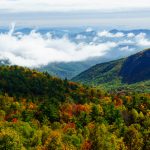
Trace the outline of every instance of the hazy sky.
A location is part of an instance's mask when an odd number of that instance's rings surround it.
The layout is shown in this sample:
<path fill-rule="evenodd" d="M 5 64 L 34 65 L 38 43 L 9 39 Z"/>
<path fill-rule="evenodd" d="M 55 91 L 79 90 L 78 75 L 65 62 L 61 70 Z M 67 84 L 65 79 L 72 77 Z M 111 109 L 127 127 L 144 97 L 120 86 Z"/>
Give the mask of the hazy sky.
<path fill-rule="evenodd" d="M 107 57 L 113 59 L 126 56 L 139 51 L 150 46 L 150 40 L 144 32 L 137 35 L 133 33 L 125 34 L 121 32 L 114 34 L 106 30 L 115 28 L 118 29 L 145 28 L 150 29 L 150 0 L 0 0 L 0 26 L 7 27 L 12 23 L 12 27 L 8 33 L 0 33 L 0 60 L 8 60 L 13 65 L 18 65 L 30 67 L 36 67 L 54 62 L 60 62 L 83 61 L 89 58 L 98 57 Z M 95 35 L 91 38 L 91 41 L 86 43 L 82 42 L 82 38 L 88 41 L 88 36 L 78 34 L 76 38 L 81 40 L 79 43 L 74 42 L 66 36 L 59 38 L 53 38 L 50 33 L 46 33 L 45 35 L 38 33 L 34 30 L 30 34 L 14 33 L 15 24 L 20 27 L 32 26 L 37 27 L 73 27 L 83 26 L 85 27 L 96 26 L 104 31 L 97 30 Z M 91 28 L 86 28 L 85 33 Z"/>
<path fill-rule="evenodd" d="M 0 0 L 0 26 L 8 26 L 12 22 L 16 22 L 18 26 L 98 26 L 102 28 L 150 28 L 150 4 L 149 0 Z"/>

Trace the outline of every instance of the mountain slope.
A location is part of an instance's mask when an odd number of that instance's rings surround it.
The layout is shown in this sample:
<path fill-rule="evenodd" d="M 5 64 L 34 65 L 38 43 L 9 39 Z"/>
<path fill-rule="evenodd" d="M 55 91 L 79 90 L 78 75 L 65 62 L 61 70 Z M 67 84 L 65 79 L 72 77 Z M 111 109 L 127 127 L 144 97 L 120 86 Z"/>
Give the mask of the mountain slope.
<path fill-rule="evenodd" d="M 72 79 L 74 81 L 81 82 L 87 84 L 94 84 L 99 85 L 97 84 L 112 83 L 118 82 L 125 83 L 134 83 L 142 81 L 149 80 L 150 78 L 150 49 L 146 49 L 148 50 L 145 50 L 136 54 L 126 58 L 127 59 L 122 59 L 105 63 L 99 64 L 96 65 L 85 71 Z"/>
<path fill-rule="evenodd" d="M 91 83 L 95 84 L 99 84 L 103 83 L 110 82 L 117 79 L 118 78 L 119 70 L 120 70 L 124 60 L 125 59 L 121 59 L 117 61 L 105 62 L 107 63 L 98 64 L 85 71 L 74 78 L 73 77 L 73 81 L 75 81 L 84 83 L 93 84 Z"/>
<path fill-rule="evenodd" d="M 149 126 L 150 94 L 142 93 L 128 92 L 120 93 L 115 92 L 108 93 L 97 88 L 93 88 L 53 77 L 46 73 L 37 72 L 37 71 L 26 68 L 15 66 L 0 66 L 0 150 L 69 150 L 71 149 L 76 150 L 113 150 L 111 149 L 119 150 L 121 149 L 125 150 L 134 149 L 149 150 Z M 112 68 L 117 65 L 117 63 L 112 62 Z M 131 140 L 129 140 L 129 135 L 133 135 Z M 106 66 L 107 69 L 111 69 L 111 67 Z M 131 142 L 133 143 L 131 148 Z"/>
<path fill-rule="evenodd" d="M 121 69 L 120 73 L 120 77 L 121 76 L 123 77 L 122 81 L 126 83 L 132 83 L 148 80 L 150 79 L 150 49 L 148 50 L 146 50 L 138 53 L 127 58 Z"/>
<path fill-rule="evenodd" d="M 72 62 L 66 63 L 62 62 L 60 63 L 52 63 L 46 66 L 44 66 L 40 68 L 37 69 L 40 71 L 46 71 L 52 75 L 55 76 L 59 77 L 63 79 L 66 78 L 70 79 L 74 76 L 77 75 L 86 69 L 92 67 L 87 64 L 89 63 L 83 62 Z"/>
<path fill-rule="evenodd" d="M 54 76 L 61 77 L 59 78 L 66 79 L 64 78 L 70 79 L 87 69 L 98 63 L 103 62 L 105 62 L 109 60 L 110 59 L 105 58 L 101 58 L 97 57 L 99 58 L 94 58 L 94 59 L 92 58 L 84 61 L 74 62 L 70 62 L 64 63 L 66 62 L 61 62 L 51 63 L 45 66 L 38 68 L 36 69 L 39 71 L 43 71 L 41 72 L 45 71 L 49 73 Z"/>

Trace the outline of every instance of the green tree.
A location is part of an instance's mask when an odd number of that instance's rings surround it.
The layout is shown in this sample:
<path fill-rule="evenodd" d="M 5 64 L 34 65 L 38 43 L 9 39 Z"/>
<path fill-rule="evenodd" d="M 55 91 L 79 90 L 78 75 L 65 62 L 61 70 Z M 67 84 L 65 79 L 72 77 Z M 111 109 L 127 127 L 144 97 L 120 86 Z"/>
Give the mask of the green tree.
<path fill-rule="evenodd" d="M 16 131 L 9 128 L 5 128 L 7 129 L 2 129 L 0 132 L 0 149 L 3 150 L 21 150 L 23 148 L 21 139 L 19 135 Z"/>
<path fill-rule="evenodd" d="M 133 126 L 135 125 L 131 125 L 128 129 L 126 133 L 125 132 L 124 141 L 125 142 L 129 150 L 142 150 L 143 146 L 143 139 L 141 133 Z"/>

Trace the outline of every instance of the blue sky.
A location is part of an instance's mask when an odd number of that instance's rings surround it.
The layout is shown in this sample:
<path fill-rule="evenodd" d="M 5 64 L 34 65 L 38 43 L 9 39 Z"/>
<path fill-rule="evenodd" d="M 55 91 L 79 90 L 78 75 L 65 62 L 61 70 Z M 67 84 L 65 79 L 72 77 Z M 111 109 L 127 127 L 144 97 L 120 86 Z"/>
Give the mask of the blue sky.
<path fill-rule="evenodd" d="M 49 0 L 0 0 L 0 26 L 7 26 L 14 22 L 19 26 L 31 26 L 38 27 L 45 26 L 50 27 L 71 26 L 69 27 L 76 26 L 97 26 L 103 29 L 116 28 L 126 29 L 137 28 L 145 28 L 150 29 L 150 5 L 149 0 L 75 0 L 77 1 L 71 0 L 53 0 L 55 1 Z"/>

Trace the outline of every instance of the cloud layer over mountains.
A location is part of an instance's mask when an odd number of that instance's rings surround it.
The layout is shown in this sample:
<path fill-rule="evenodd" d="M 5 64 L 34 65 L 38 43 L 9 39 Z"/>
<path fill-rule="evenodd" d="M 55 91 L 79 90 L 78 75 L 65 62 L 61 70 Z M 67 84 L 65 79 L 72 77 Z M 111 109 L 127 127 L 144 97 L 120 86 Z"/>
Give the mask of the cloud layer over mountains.
<path fill-rule="evenodd" d="M 142 48 L 142 49 L 150 46 L 150 41 L 148 37 L 147 37 L 145 33 L 141 33 L 136 35 L 132 33 L 125 34 L 121 32 L 113 33 L 106 31 L 97 32 L 95 36 L 91 35 L 90 41 L 86 42 L 87 36 L 87 32 L 89 37 L 89 34 L 93 31 L 85 31 L 85 33 L 81 33 L 77 34 L 75 38 L 78 42 L 71 39 L 66 34 L 62 37 L 57 37 L 53 38 L 51 33 L 42 34 L 33 30 L 29 34 L 19 33 L 14 32 L 14 26 L 9 32 L 0 34 L 0 60 L 7 60 L 13 65 L 18 65 L 30 67 L 38 67 L 42 65 L 46 65 L 53 62 L 64 62 L 79 61 L 83 61 L 89 58 L 98 57 L 111 57 L 112 60 L 117 54 L 120 58 L 125 55 L 129 55 L 138 51 Z M 139 47 L 136 50 L 135 47 Z"/>

